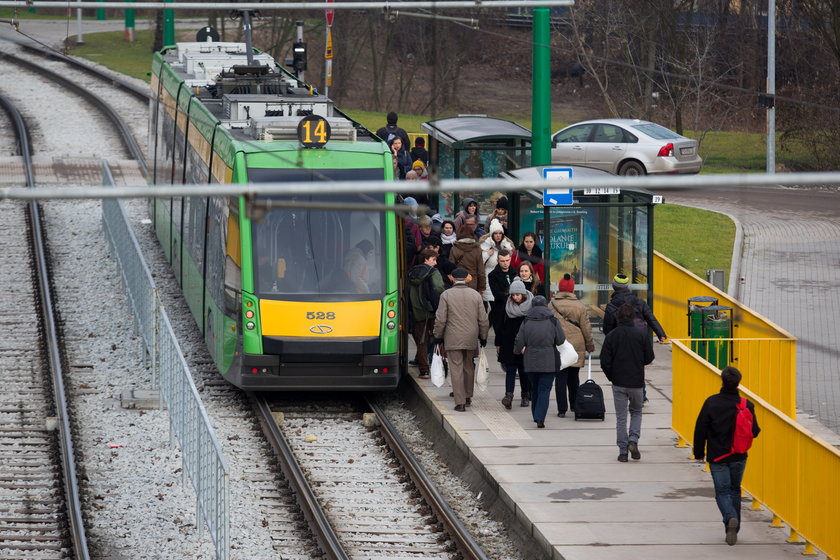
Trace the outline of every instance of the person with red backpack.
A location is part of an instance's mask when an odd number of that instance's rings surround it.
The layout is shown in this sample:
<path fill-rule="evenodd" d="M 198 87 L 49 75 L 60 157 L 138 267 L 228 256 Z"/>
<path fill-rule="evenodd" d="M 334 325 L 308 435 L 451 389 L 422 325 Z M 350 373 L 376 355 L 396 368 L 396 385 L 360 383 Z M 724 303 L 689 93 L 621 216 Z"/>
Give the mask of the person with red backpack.
<path fill-rule="evenodd" d="M 693 454 L 696 460 L 708 460 L 714 485 L 716 502 L 722 515 L 725 528 L 725 542 L 731 546 L 737 543 L 737 534 L 740 528 L 741 486 L 747 458 L 747 451 L 760 432 L 753 403 L 739 396 L 738 389 L 742 376 L 738 368 L 726 367 L 721 371 L 722 387 L 719 393 L 708 397 L 702 406 L 695 425 Z"/>

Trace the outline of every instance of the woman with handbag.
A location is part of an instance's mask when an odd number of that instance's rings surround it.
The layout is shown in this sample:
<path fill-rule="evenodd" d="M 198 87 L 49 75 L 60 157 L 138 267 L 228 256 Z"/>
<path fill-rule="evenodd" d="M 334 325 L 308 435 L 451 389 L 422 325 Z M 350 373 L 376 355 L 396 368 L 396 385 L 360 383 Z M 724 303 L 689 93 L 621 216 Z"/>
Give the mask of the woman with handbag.
<path fill-rule="evenodd" d="M 561 324 L 568 341 L 573 345 L 578 355 L 578 360 L 572 365 L 562 370 L 556 382 L 555 391 L 559 417 L 565 417 L 566 413 L 569 408 L 573 411 L 579 385 L 579 370 L 584 364 L 586 352 L 594 352 L 594 342 L 587 310 L 574 293 L 575 281 L 567 272 L 558 283 L 558 289 L 549 305 L 549 309 Z M 561 383 L 561 377 L 565 377 L 565 383 Z"/>
<path fill-rule="evenodd" d="M 555 319 L 546 306 L 546 299 L 542 296 L 535 296 L 532 301 L 532 306 L 521 326 L 514 343 L 514 353 L 523 355 L 524 368 L 531 381 L 532 402 L 531 407 L 533 419 L 539 428 L 545 428 L 544 422 L 547 412 L 552 387 L 555 377 L 561 370 L 560 355 L 556 347 L 565 343 L 565 336 L 559 321 Z"/>

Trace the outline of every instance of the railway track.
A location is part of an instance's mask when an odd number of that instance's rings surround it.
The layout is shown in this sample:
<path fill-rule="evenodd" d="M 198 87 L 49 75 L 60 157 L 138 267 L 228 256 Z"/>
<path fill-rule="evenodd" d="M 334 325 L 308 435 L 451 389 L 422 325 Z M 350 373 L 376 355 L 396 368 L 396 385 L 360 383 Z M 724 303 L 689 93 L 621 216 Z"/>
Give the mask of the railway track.
<path fill-rule="evenodd" d="M 308 523 L 328 558 L 377 559 L 405 558 L 474 559 L 486 557 L 425 474 L 383 412 L 375 403 L 366 402 L 362 406 L 341 402 L 330 405 L 275 400 L 260 394 L 251 394 L 267 436 L 279 457 Z"/>
<path fill-rule="evenodd" d="M 28 205 L 3 201 L 3 219 L 0 223 L 0 279 L 7 295 L 1 300 L 0 317 L 5 335 L 0 338 L 0 370 L 3 374 L 3 382 L 0 386 L 0 557 L 7 559 L 75 558 L 86 559 L 88 555 L 75 468 L 74 453 L 63 383 L 62 359 L 53 307 L 39 207 L 33 202 Z M 27 186 L 34 187 L 28 135 L 22 118 L 8 98 L 0 96 L 0 104 L 16 128 L 26 170 Z M 22 232 L 29 243 L 21 243 Z"/>

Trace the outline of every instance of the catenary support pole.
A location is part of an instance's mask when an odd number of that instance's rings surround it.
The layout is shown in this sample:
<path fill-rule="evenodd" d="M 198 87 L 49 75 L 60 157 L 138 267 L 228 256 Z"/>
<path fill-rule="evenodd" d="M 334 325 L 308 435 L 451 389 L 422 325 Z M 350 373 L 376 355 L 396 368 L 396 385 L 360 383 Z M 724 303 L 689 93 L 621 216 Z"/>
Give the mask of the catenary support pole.
<path fill-rule="evenodd" d="M 775 13 L 775 0 L 768 0 L 768 44 L 767 67 L 767 92 L 769 101 L 767 110 L 766 171 L 769 174 L 775 173 L 775 135 L 776 131 L 775 114 Z"/>
<path fill-rule="evenodd" d="M 549 9 L 544 7 L 533 9 L 533 58 L 532 81 L 532 122 L 531 165 L 547 165 L 551 163 L 551 149 L 550 145 L 551 123 L 550 68 L 550 22 Z"/>

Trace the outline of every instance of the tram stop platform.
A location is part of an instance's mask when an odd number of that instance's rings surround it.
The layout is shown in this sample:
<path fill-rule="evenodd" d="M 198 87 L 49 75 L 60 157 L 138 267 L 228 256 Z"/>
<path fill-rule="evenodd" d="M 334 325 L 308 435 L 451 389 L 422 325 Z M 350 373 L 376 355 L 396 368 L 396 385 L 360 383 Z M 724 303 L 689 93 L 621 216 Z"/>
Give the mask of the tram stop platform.
<path fill-rule="evenodd" d="M 505 410 L 500 401 L 504 394 L 504 374 L 489 344 L 490 384 L 486 392 L 476 391 L 467 412 L 455 412 L 448 381 L 438 389 L 428 380 L 418 379 L 417 367 L 410 367 L 410 383 L 416 384 L 420 398 L 426 400 L 432 416 L 425 421 L 437 422 L 488 486 L 496 491 L 526 535 L 534 540 L 547 558 L 571 560 L 624 560 L 631 557 L 652 560 L 727 558 L 772 560 L 800 558 L 805 545 L 787 543 L 788 529 L 769 527 L 773 516 L 766 510 L 752 510 L 750 498 L 743 498 L 741 528 L 736 546 L 726 546 L 724 529 L 716 503 L 710 474 L 703 471 L 704 466 L 690 458 L 690 448 L 676 448 L 676 435 L 671 429 L 671 345 L 654 343 L 656 359 L 646 370 L 648 404 L 644 407 L 640 442 L 641 460 L 618 463 L 612 391 L 596 359 L 592 364 L 593 377 L 605 391 L 606 421 L 588 420 L 575 421 L 573 412 L 559 419 L 553 391 L 544 429 L 537 429 L 528 407 L 520 407 L 518 380 L 512 410 Z M 581 368 L 581 381 L 586 379 L 586 367 Z"/>

